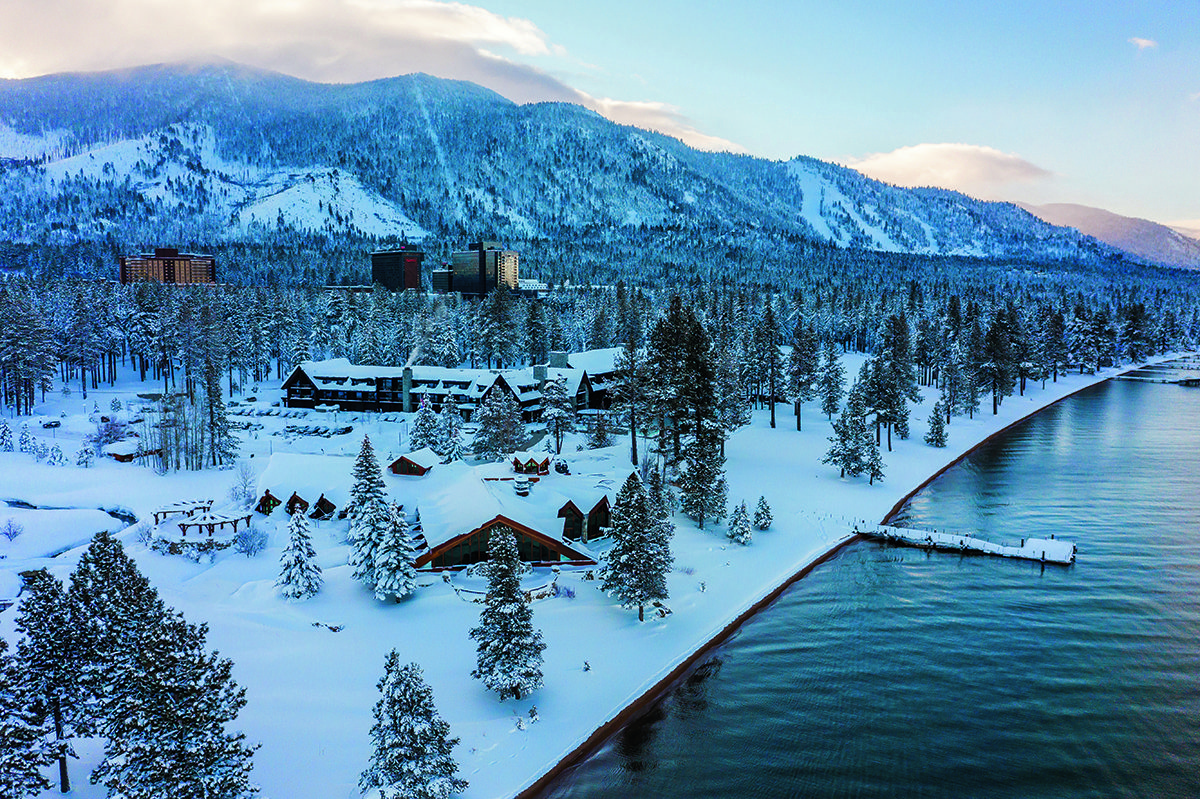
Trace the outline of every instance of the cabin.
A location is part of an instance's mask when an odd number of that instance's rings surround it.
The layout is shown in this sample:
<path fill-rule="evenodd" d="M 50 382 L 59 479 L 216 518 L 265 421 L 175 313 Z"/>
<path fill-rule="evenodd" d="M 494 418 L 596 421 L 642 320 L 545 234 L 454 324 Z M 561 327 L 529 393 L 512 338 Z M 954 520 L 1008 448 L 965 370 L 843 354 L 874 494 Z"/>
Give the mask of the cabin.
<path fill-rule="evenodd" d="M 423 476 L 431 469 L 441 461 L 440 456 L 430 448 L 427 447 L 401 456 L 388 467 L 393 474 L 411 476 Z"/>
<path fill-rule="evenodd" d="M 289 517 L 293 515 L 298 511 L 302 513 L 306 513 L 309 507 L 309 503 L 302 498 L 294 491 L 285 504 L 285 511 Z"/>
<path fill-rule="evenodd" d="M 512 453 L 512 468 L 517 474 L 532 475 L 548 475 L 550 471 L 551 456 L 547 453 L 539 453 L 524 451 Z"/>
<path fill-rule="evenodd" d="M 276 507 L 280 505 L 282 501 L 276 497 L 267 488 L 255 507 L 255 511 L 264 515 L 270 515 Z"/>
<path fill-rule="evenodd" d="M 313 505 L 313 510 L 309 514 L 309 518 L 319 521 L 326 520 L 332 518 L 336 510 L 336 506 L 326 498 L 322 493 L 319 498 Z"/>
<path fill-rule="evenodd" d="M 563 526 L 563 539 L 585 543 L 604 536 L 611 521 L 611 509 L 607 495 L 601 495 L 597 501 L 585 512 L 571 499 L 559 509 L 558 516 L 564 519 Z M 585 507 L 589 503 L 583 502 Z"/>
<path fill-rule="evenodd" d="M 564 562 L 581 565 L 595 565 L 595 560 L 591 556 L 565 543 L 502 515 L 497 515 L 474 529 L 453 538 L 420 555 L 415 561 L 415 567 L 436 570 L 461 568 L 486 560 L 488 556 L 488 544 L 491 532 L 501 527 L 508 527 L 515 532 L 521 560 L 534 565 L 558 565 Z"/>
<path fill-rule="evenodd" d="M 157 448 L 148 450 L 143 450 L 141 440 L 135 437 L 121 440 L 105 446 L 102 453 L 121 463 L 130 463 L 140 458 L 161 455 L 161 449 Z"/>

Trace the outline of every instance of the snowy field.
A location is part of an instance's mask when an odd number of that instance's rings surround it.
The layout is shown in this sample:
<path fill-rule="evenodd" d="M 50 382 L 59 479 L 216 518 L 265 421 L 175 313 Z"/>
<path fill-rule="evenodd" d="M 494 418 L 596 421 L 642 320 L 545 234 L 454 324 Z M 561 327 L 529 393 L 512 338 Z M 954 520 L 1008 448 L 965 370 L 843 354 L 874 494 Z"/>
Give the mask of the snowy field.
<path fill-rule="evenodd" d="M 755 411 L 752 424 L 734 433 L 726 447 L 730 502 L 753 504 L 764 494 L 774 513 L 774 525 L 743 547 L 727 540 L 723 524 L 701 529 L 677 514 L 667 618 L 622 610 L 579 571 L 558 575 L 559 595 L 534 602 L 534 622 L 545 638 L 545 687 L 524 700 L 499 702 L 469 675 L 476 657 L 468 632 L 480 615 L 467 578 L 423 574 L 418 595 L 400 604 L 381 604 L 350 576 L 345 522 L 314 523 L 314 542 L 325 578 L 323 593 L 308 602 L 286 603 L 274 591 L 286 520 L 281 510 L 254 523 L 270 536 L 266 550 L 252 559 L 226 549 L 209 564 L 155 553 L 140 542 L 132 526 L 118 535 L 166 603 L 210 627 L 209 645 L 234 661 L 234 677 L 247 691 L 248 702 L 237 723 L 260 746 L 253 776 L 270 799 L 326 799 L 359 796 L 357 782 L 369 754 L 368 732 L 385 654 L 392 648 L 422 665 L 440 711 L 462 743 L 455 750 L 470 798 L 505 797 L 519 793 L 777 585 L 846 539 L 855 522 L 877 524 L 896 501 L 986 436 L 1074 391 L 1113 375 L 1112 371 L 1093 376 L 1072 375 L 1005 400 L 999 415 L 953 420 L 945 450 L 922 443 L 933 395 L 911 413 L 913 437 L 884 452 L 886 477 L 871 487 L 865 478 L 840 479 L 837 470 L 820 463 L 831 428 L 815 405 L 804 410 L 804 432 L 797 432 L 788 405 L 777 406 L 778 429 L 769 429 L 767 411 Z M 153 509 L 177 501 L 208 497 L 226 504 L 234 471 L 181 472 L 160 477 L 145 467 L 100 458 L 91 469 L 39 464 L 28 454 L 0 452 L 0 498 L 63 511 L 0 506 L 0 526 L 11 517 L 25 528 L 13 542 L 0 538 L 0 600 L 14 597 L 22 570 L 44 566 L 65 582 L 93 532 L 125 526 L 99 509 L 127 511 L 148 522 Z M 329 455 L 330 482 L 345 482 L 364 432 L 370 434 L 384 466 L 401 453 L 403 421 L 359 414 L 306 412 L 291 418 L 272 415 L 279 391 L 258 391 L 256 403 L 230 409 L 262 428 L 245 432 L 241 456 L 260 474 L 273 451 Z M 136 392 L 156 390 L 153 384 L 132 382 L 89 392 L 89 398 L 50 396 L 31 419 L 7 419 L 16 437 L 24 420 L 36 437 L 61 445 L 69 463 L 93 424 L 87 418 L 95 401 L 105 413 L 114 396 L 137 407 Z M 606 450 L 576 453 L 574 437 L 563 447 L 573 472 L 610 476 L 619 482 L 628 472 L 628 440 Z M 100 755 L 99 742 L 82 742 L 72 772 L 77 797 L 103 797 L 103 788 L 86 782 Z M 353 426 L 351 433 L 334 437 L 278 435 L 286 425 Z M 13 608 L 0 613 L 0 634 L 13 643 Z M 542 569 L 527 580 L 530 587 L 549 583 L 555 576 Z M 857 374 L 862 357 L 844 357 L 847 375 Z M 385 474 L 389 488 L 395 494 L 401 480 L 421 480 Z M 63 422 L 58 429 L 41 428 L 51 418 Z M 534 704 L 540 720 L 528 724 Z"/>

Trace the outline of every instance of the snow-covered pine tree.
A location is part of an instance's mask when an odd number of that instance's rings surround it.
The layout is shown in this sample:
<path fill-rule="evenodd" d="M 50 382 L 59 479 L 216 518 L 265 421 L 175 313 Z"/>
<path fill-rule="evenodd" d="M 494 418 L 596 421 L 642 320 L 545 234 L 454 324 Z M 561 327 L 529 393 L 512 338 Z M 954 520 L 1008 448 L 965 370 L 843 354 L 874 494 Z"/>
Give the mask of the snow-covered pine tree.
<path fill-rule="evenodd" d="M 862 431 L 862 441 L 863 459 L 862 470 L 868 474 L 870 486 L 876 480 L 881 480 L 884 476 L 884 468 L 879 445 L 874 434 L 864 425 Z"/>
<path fill-rule="evenodd" d="M 601 410 L 593 416 L 593 420 L 589 430 L 588 447 L 592 449 L 604 448 L 612 445 L 612 439 L 609 431 L 607 413 Z"/>
<path fill-rule="evenodd" d="M 624 608 L 638 607 L 640 621 L 644 621 L 644 606 L 652 601 L 668 599 L 667 577 L 673 561 L 670 551 L 670 543 L 673 527 L 667 519 L 664 510 L 656 506 L 637 474 L 632 473 L 619 491 L 611 512 L 610 533 L 613 544 L 606 555 L 601 571 L 601 589 L 618 600 Z"/>
<path fill-rule="evenodd" d="M 110 713 L 119 713 L 119 702 L 114 702 L 113 694 L 131 667 L 142 640 L 159 622 L 166 610 L 156 592 L 124 551 L 121 543 L 106 532 L 97 533 L 72 574 L 68 595 L 71 616 L 80 647 L 81 683 L 89 702 L 94 702 L 101 720 Z M 81 734 L 92 734 L 91 720 L 80 717 L 79 730 Z"/>
<path fill-rule="evenodd" d="M 472 448 L 475 456 L 484 461 L 495 461 L 520 449 L 524 436 L 524 426 L 521 420 L 520 408 L 510 392 L 494 384 L 478 407 L 472 419 L 478 430 L 473 441 Z"/>
<path fill-rule="evenodd" d="M 426 396 L 422 395 L 421 401 L 417 412 L 411 425 L 409 447 L 413 451 L 428 447 L 438 451 L 439 443 L 438 430 L 439 420 L 428 401 Z"/>
<path fill-rule="evenodd" d="M 4 420 L 0 420 L 0 452 L 12 452 L 14 448 L 13 443 L 13 436 L 11 427 Z"/>
<path fill-rule="evenodd" d="M 59 444 L 54 444 L 50 449 L 49 453 L 46 460 L 48 466 L 66 466 L 66 459 Z"/>
<path fill-rule="evenodd" d="M 471 676 L 481 680 L 488 689 L 497 692 L 501 700 L 510 697 L 520 699 L 542 686 L 542 652 L 545 647 L 540 630 L 533 628 L 531 607 L 526 601 L 520 586 L 520 558 L 514 530 L 498 524 L 491 531 L 488 544 L 489 560 L 487 570 L 489 585 L 478 626 L 470 630 L 470 637 L 477 642 L 477 666 Z"/>
<path fill-rule="evenodd" d="M 375 500 L 384 501 L 386 491 L 381 468 L 369 437 L 364 435 L 363 441 L 352 471 L 353 482 L 346 510 L 352 522 L 359 516 L 360 508 Z"/>
<path fill-rule="evenodd" d="M 377 686 L 382 695 L 374 707 L 375 722 L 370 732 L 373 749 L 369 764 L 360 779 L 359 786 L 363 792 L 378 787 L 382 799 L 445 799 L 466 789 L 469 783 L 456 776 L 458 768 L 451 751 L 460 739 L 449 737 L 449 725 L 436 711 L 430 686 L 424 681 L 422 669 L 415 663 L 401 665 L 398 653 L 394 649 L 386 656 L 384 674 Z"/>
<path fill-rule="evenodd" d="M 316 595 L 321 589 L 324 580 L 320 567 L 315 561 L 316 554 L 313 545 L 308 521 L 303 511 L 297 509 L 290 519 L 287 529 L 289 541 L 281 556 L 281 572 L 276 584 L 284 597 L 294 600 L 306 599 Z"/>
<path fill-rule="evenodd" d="M 77 723 L 83 710 L 81 682 L 82 670 L 81 649 L 70 611 L 70 604 L 62 584 L 44 569 L 23 572 L 24 587 L 15 627 L 24 636 L 18 644 L 17 656 L 23 681 L 39 725 L 52 731 L 59 764 L 60 788 L 64 794 L 71 790 L 66 758 L 73 755 L 68 741 L 75 736 Z"/>
<path fill-rule="evenodd" d="M 381 601 L 392 600 L 397 602 L 415 592 L 417 587 L 414 563 L 416 553 L 405 510 L 398 505 L 392 505 L 389 510 L 389 523 L 376 551 L 374 569 L 376 581 L 374 589 L 376 598 Z"/>
<path fill-rule="evenodd" d="M 753 524 L 754 528 L 761 531 L 769 529 L 773 521 L 772 512 L 764 496 L 760 496 L 754 513 Z"/>
<path fill-rule="evenodd" d="M 942 402 L 938 400 L 935 404 L 929 416 L 929 429 L 924 439 L 927 444 L 936 447 L 945 447 L 947 443 L 946 429 Z"/>
<path fill-rule="evenodd" d="M 569 397 L 563 380 L 561 378 L 546 381 L 542 388 L 542 421 L 545 425 L 549 437 L 554 443 L 554 454 L 561 454 L 563 436 L 571 428 L 574 416 L 573 399 Z"/>
<path fill-rule="evenodd" d="M 746 503 L 742 500 L 734 509 L 731 515 L 727 533 L 729 539 L 741 545 L 748 545 L 752 539 L 752 528 Z"/>
<path fill-rule="evenodd" d="M 85 468 L 89 468 L 93 465 L 95 456 L 93 449 L 86 441 L 80 448 L 77 453 L 75 462 L 77 467 Z"/>
<path fill-rule="evenodd" d="M 353 577 L 361 581 L 369 588 L 374 590 L 378 581 L 376 566 L 381 544 L 387 534 L 391 515 L 386 500 L 379 498 L 368 500 L 365 505 L 357 506 L 356 518 L 351 521 L 349 529 L 349 540 L 351 548 L 349 556 L 349 563 L 353 568 Z"/>
<path fill-rule="evenodd" d="M 118 398 L 114 397 L 110 403 L 110 411 L 115 414 L 120 412 L 123 406 L 121 402 Z"/>
<path fill-rule="evenodd" d="M 792 350 L 789 356 L 788 367 L 788 390 L 794 404 L 797 430 L 801 430 L 801 408 L 803 403 L 811 400 L 816 396 L 818 379 L 820 368 L 820 342 L 812 329 L 798 313 L 792 337 Z"/>
<path fill-rule="evenodd" d="M 56 760 L 55 748 L 46 741 L 47 729 L 36 709 L 36 700 L 27 689 L 24 677 L 14 658 L 9 654 L 7 642 L 0 637 L 0 794 L 8 799 L 24 799 L 50 789 L 51 784 L 42 773 L 42 768 Z"/>
<path fill-rule="evenodd" d="M 833 425 L 833 434 L 829 439 L 832 445 L 821 461 L 839 468 L 842 476 L 856 476 L 862 473 L 865 467 L 865 439 L 868 435 L 874 444 L 874 437 L 865 421 L 866 409 L 860 383 L 856 384 L 849 394 L 846 406 Z"/>
<path fill-rule="evenodd" d="M 685 468 L 680 480 L 681 504 L 683 511 L 697 521 L 701 530 L 708 518 L 719 521 L 725 516 L 727 490 L 724 475 L 724 457 L 719 450 L 720 432 L 715 423 L 705 421 L 693 438 L 685 447 L 683 451 Z"/>
<path fill-rule="evenodd" d="M 36 449 L 36 443 L 32 436 L 27 422 L 23 422 L 21 426 L 19 438 L 19 444 L 18 448 L 20 452 L 31 454 L 35 453 Z"/>
<path fill-rule="evenodd" d="M 462 459 L 464 451 L 461 432 L 462 428 L 462 418 L 451 402 L 447 401 L 443 405 L 438 418 L 437 445 L 434 449 L 441 455 L 444 463 L 451 463 Z"/>
<path fill-rule="evenodd" d="M 118 712 L 106 716 L 103 732 L 107 740 L 105 756 L 91 777 L 93 783 L 104 783 L 111 797 L 158 797 L 247 799 L 258 790 L 249 781 L 255 747 L 246 745 L 244 733 L 227 731 L 246 701 L 245 692 L 232 679 L 232 662 L 206 650 L 207 625 L 190 625 L 176 611 L 166 613 L 144 638 L 116 692 Z"/>
<path fill-rule="evenodd" d="M 844 368 L 840 362 L 836 346 L 832 340 L 827 340 L 824 345 L 823 352 L 823 357 L 818 376 L 817 383 L 818 392 L 821 399 L 821 410 L 827 414 L 827 418 L 832 419 L 832 415 L 838 411 L 844 391 Z"/>
<path fill-rule="evenodd" d="M 220 380 L 221 372 L 211 357 L 204 362 L 204 406 L 207 412 L 207 424 L 209 448 L 208 461 L 210 465 L 217 466 L 233 463 L 236 459 L 240 443 L 237 437 L 232 430 L 223 398 Z"/>

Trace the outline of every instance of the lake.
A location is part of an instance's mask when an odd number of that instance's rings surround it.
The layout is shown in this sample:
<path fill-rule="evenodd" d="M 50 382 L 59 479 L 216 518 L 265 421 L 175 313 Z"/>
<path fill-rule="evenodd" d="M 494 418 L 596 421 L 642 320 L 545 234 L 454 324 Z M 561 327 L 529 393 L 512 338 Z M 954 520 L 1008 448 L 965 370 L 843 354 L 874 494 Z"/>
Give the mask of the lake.
<path fill-rule="evenodd" d="M 862 543 L 851 545 L 785 592 L 651 710 L 552 786 L 548 797 L 1197 797 L 1200 790 L 1200 388 L 1110 380 L 1054 405 L 982 446 L 915 496 L 893 523 L 903 526 L 973 532 L 1000 543 L 1053 534 L 1078 544 L 1078 563 L 1069 567 Z"/>

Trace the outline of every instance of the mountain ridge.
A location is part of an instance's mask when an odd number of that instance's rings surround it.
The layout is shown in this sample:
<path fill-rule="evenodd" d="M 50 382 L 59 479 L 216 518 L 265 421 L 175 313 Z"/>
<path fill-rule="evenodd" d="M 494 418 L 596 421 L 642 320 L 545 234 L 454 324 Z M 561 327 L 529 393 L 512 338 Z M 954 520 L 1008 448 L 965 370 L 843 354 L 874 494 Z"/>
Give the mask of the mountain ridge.
<path fill-rule="evenodd" d="M 1120 215 L 1107 210 L 1078 204 L 1062 203 L 1036 205 L 1014 203 L 1049 223 L 1072 228 L 1123 251 L 1128 252 L 1149 262 L 1167 266 L 1190 269 L 1200 269 L 1200 242 L 1177 229 L 1145 219 Z"/>
<path fill-rule="evenodd" d="M 517 104 L 481 86 L 417 73 L 355 84 L 321 84 L 229 62 L 206 62 L 0 81 L 0 187 L 11 213 L 0 216 L 13 241 L 34 242 L 103 237 L 136 243 L 172 239 L 184 227 L 227 241 L 290 229 L 384 240 L 405 238 L 547 240 L 618 239 L 635 230 L 680 230 L 701 240 L 754 243 L 802 239 L 833 247 L 929 255 L 1093 261 L 1120 257 L 1115 250 L 1075 231 L 1050 225 L 1012 204 L 983 202 L 945 189 L 902 189 L 867 178 L 851 169 L 804 156 L 784 161 L 694 150 L 669 136 L 611 122 L 593 111 L 566 102 Z M 301 186 L 303 212 L 272 198 Z"/>

